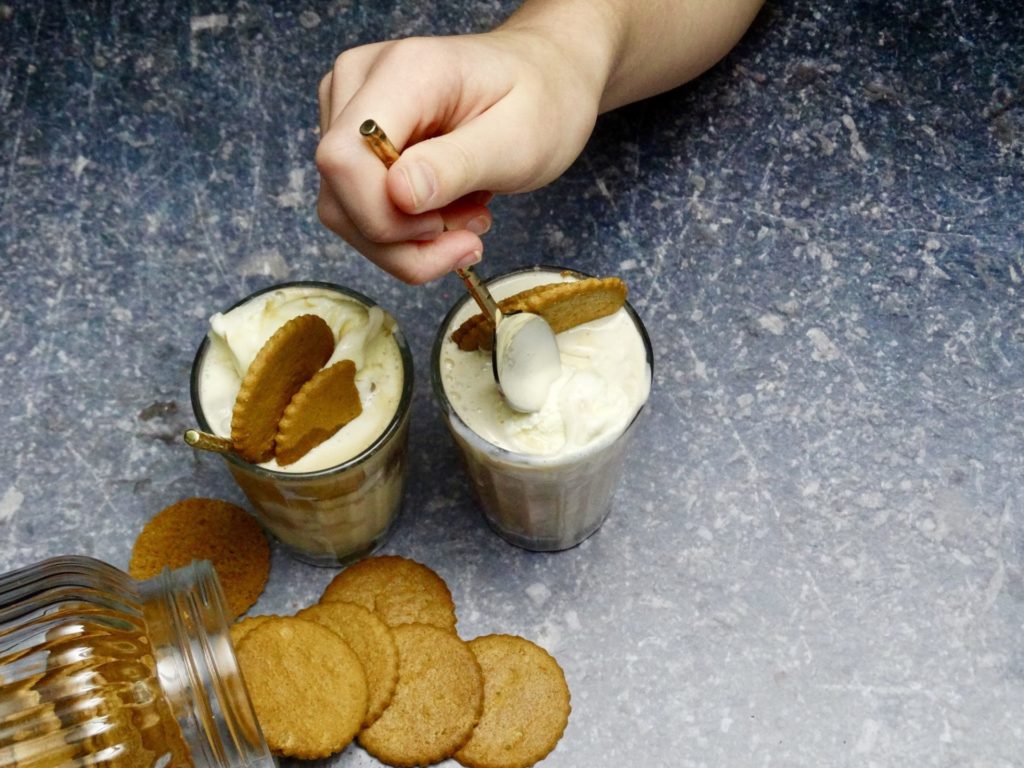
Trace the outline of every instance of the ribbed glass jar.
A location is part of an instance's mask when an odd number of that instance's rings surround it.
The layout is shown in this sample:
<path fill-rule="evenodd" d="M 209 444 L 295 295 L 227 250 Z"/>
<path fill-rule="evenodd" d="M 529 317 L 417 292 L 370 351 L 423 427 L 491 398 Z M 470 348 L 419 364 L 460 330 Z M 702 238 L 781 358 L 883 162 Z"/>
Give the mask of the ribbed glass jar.
<path fill-rule="evenodd" d="M 49 768 L 53 766 L 122 766 L 160 768 L 172 766 L 274 766 L 240 676 L 229 637 L 222 592 L 213 567 L 205 560 L 139 583 L 112 566 L 88 557 L 70 556 L 47 560 L 0 576 L 0 768 Z"/>

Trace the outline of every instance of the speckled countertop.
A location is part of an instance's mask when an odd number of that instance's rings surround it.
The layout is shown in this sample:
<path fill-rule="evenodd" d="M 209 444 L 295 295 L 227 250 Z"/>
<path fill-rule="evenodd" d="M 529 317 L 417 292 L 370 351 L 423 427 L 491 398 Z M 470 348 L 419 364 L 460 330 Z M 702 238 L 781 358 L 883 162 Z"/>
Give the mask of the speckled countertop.
<path fill-rule="evenodd" d="M 603 117 L 585 153 L 560 181 L 534 194 L 498 200 L 483 268 L 490 273 L 537 261 L 624 275 L 656 346 L 654 393 L 609 522 L 580 548 L 558 554 L 536 555 L 506 545 L 487 529 L 464 487 L 426 377 L 435 325 L 462 288 L 454 277 L 417 289 L 392 281 L 322 229 L 315 215 L 315 84 L 341 48 L 383 37 L 485 29 L 512 7 L 496 0 L 429 3 L 289 2 L 0 3 L 0 553 L 4 569 L 62 553 L 86 553 L 125 567 L 135 533 L 162 506 L 190 494 L 244 501 L 216 457 L 193 454 L 179 438 L 191 421 L 187 375 L 208 314 L 275 280 L 322 279 L 348 284 L 391 308 L 410 338 L 417 370 L 407 504 L 387 551 L 427 562 L 449 581 L 464 637 L 502 630 L 535 639 L 559 657 L 572 689 L 573 713 L 566 735 L 545 766 L 1013 766 L 1024 761 L 1024 151 L 1024 16 L 1013 2 L 770 2 L 745 40 L 720 66 L 689 87 Z M 288 612 L 311 601 L 334 573 L 296 563 L 275 549 L 271 582 L 254 611 Z M 375 761 L 353 746 L 330 764 L 362 767 Z"/>

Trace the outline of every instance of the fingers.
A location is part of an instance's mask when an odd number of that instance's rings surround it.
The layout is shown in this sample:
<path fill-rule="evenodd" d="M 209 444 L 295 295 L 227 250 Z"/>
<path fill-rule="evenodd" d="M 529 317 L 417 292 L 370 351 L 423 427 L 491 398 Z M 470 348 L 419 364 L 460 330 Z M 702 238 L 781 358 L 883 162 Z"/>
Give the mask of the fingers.
<path fill-rule="evenodd" d="M 356 92 L 363 86 L 374 63 L 382 51 L 387 48 L 388 43 L 376 43 L 349 50 L 336 57 L 331 74 L 330 107 L 328 111 L 328 126 L 335 121 L 348 104 Z"/>
<path fill-rule="evenodd" d="M 415 285 L 431 281 L 447 274 L 456 268 L 463 268 L 479 261 L 483 250 L 482 243 L 477 235 L 465 228 L 443 233 L 427 242 L 411 241 L 387 244 L 375 242 L 364 236 L 329 192 L 322 189 L 318 203 L 318 213 L 323 224 L 344 239 L 378 266 L 404 282 Z M 479 215 L 480 206 L 470 204 L 452 216 Z"/>
<path fill-rule="evenodd" d="M 490 110 L 509 93 L 513 85 L 505 72 L 482 71 L 492 66 L 480 51 L 481 43 L 456 38 L 403 40 L 381 50 L 373 64 L 366 69 L 365 79 L 353 93 L 339 85 L 339 66 L 335 66 L 331 110 L 333 114 L 330 130 L 354 136 L 363 120 L 372 118 L 382 127 L 400 152 L 411 152 L 422 157 L 423 138 L 444 134 Z M 398 174 L 398 181 L 388 181 L 390 192 L 399 189 L 403 192 L 394 200 L 405 213 L 419 213 L 444 207 L 467 194 L 487 187 L 472 184 L 472 180 L 483 175 L 469 170 L 438 173 L 436 166 L 451 161 L 466 169 L 508 161 L 489 144 L 489 154 L 458 157 L 458 144 L 452 152 L 439 152 L 435 162 L 419 163 L 399 160 L 388 175 Z M 346 99 L 343 109 L 337 110 L 337 101 Z M 467 78 L 466 68 L 472 69 L 475 77 Z M 493 118 L 501 121 L 507 111 Z M 486 124 L 480 128 L 481 135 L 488 129 Z"/>
<path fill-rule="evenodd" d="M 562 173 L 576 155 L 557 157 L 561 136 L 543 137 L 538 134 L 545 130 L 532 102 L 508 97 L 491 106 L 486 112 L 444 134 L 411 146 L 389 172 L 387 182 L 389 195 L 398 207 L 407 213 L 417 213 L 442 207 L 474 190 L 489 190 L 506 193 L 523 192 L 540 186 Z M 557 132 L 558 126 L 552 126 L 548 131 Z"/>
<path fill-rule="evenodd" d="M 434 41 L 406 41 L 399 43 L 382 43 L 365 46 L 346 52 L 337 58 L 329 78 L 325 77 L 321 84 L 321 120 L 326 126 L 315 156 L 322 179 L 349 219 L 367 240 L 378 243 L 395 243 L 410 240 L 428 240 L 437 237 L 443 230 L 442 216 L 423 209 L 417 217 L 394 205 L 386 188 L 387 169 L 359 134 L 358 126 L 368 118 L 377 119 L 399 149 L 406 144 L 420 120 L 434 121 L 425 104 L 442 111 L 450 93 L 459 89 L 445 86 L 445 79 L 428 66 L 431 52 L 438 49 Z M 436 90 L 424 100 L 423 94 L 428 86 Z"/>
<path fill-rule="evenodd" d="M 321 137 L 327 132 L 330 124 L 331 92 L 331 87 L 333 79 L 333 75 L 330 71 L 320 80 L 318 88 L 319 126 Z"/>
<path fill-rule="evenodd" d="M 443 231 L 443 220 L 437 212 L 430 212 L 419 215 L 410 215 L 397 208 L 388 195 L 385 180 L 388 172 L 381 160 L 375 156 L 356 130 L 349 133 L 343 133 L 335 122 L 321 140 L 316 151 L 316 163 L 322 179 L 322 185 L 344 209 L 348 217 L 365 237 L 374 242 L 391 243 L 414 239 L 419 240 L 433 239 Z"/>
<path fill-rule="evenodd" d="M 481 204 L 480 200 L 490 201 L 491 193 L 473 193 L 458 200 L 439 210 L 447 230 L 467 229 L 477 235 L 482 235 L 489 231 L 492 224 L 492 215 L 485 203 Z"/>
<path fill-rule="evenodd" d="M 407 283 L 422 283 L 479 260 L 483 248 L 479 236 L 491 227 L 490 194 L 471 188 L 456 189 L 449 177 L 443 194 L 432 197 L 438 204 L 405 211 L 390 194 L 392 171 L 376 156 L 359 133 L 359 125 L 369 117 L 379 122 L 399 150 L 423 136 L 450 130 L 450 120 L 472 119 L 474 111 L 484 111 L 492 102 L 491 95 L 466 100 L 467 87 L 459 70 L 450 66 L 450 46 L 437 47 L 435 41 L 409 40 L 357 48 L 338 57 L 331 72 L 321 80 L 318 91 L 322 137 L 315 156 L 322 180 L 318 211 L 322 222 L 379 266 Z M 477 104 L 463 115 L 467 103 Z M 494 99 L 508 91 L 499 88 Z"/>

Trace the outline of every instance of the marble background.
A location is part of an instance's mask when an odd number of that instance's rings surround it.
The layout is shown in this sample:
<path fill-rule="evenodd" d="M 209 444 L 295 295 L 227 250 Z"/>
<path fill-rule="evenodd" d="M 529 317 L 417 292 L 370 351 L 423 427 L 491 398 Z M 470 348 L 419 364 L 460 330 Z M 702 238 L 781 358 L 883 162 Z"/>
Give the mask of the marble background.
<path fill-rule="evenodd" d="M 523 634 L 550 649 L 567 671 L 574 713 L 549 766 L 1015 766 L 1024 761 L 1024 407 L 1024 15 L 1014 2 L 769 2 L 746 38 L 725 61 L 694 84 L 602 117 L 584 154 L 561 180 L 535 193 L 496 201 L 482 272 L 547 261 L 625 277 L 656 346 L 655 388 L 610 520 L 599 533 L 573 551 L 543 555 L 517 550 L 490 534 L 468 495 L 426 381 L 429 346 L 437 323 L 462 288 L 454 276 L 416 289 L 380 273 L 319 225 L 315 212 L 316 82 L 342 48 L 387 37 L 486 30 L 514 7 L 503 0 L 456 2 L 49 2 L 5 0 L 0 7 L 0 562 L 4 570 L 62 553 L 85 553 L 125 567 L 136 532 L 164 505 L 191 494 L 244 501 L 216 457 L 194 454 L 179 438 L 191 422 L 187 376 L 208 315 L 261 286 L 287 279 L 323 279 L 350 285 L 392 309 L 410 339 L 418 373 L 411 436 L 412 464 L 404 517 L 385 551 L 422 560 L 449 580 L 465 638 L 496 631 Z M 334 572 L 301 565 L 275 549 L 270 585 L 253 612 L 290 612 L 313 601 Z M 329 765 L 374 766 L 369 755 L 352 746 Z"/>

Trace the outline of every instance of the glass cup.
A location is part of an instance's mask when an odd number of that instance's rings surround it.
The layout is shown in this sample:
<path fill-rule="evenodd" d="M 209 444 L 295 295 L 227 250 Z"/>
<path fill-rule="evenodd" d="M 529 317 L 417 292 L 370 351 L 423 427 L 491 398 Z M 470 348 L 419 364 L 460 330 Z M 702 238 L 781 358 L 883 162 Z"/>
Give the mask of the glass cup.
<path fill-rule="evenodd" d="M 284 472 L 249 463 L 233 453 L 221 453 L 229 471 L 251 504 L 258 520 L 297 559 L 320 566 L 341 566 L 367 556 L 383 545 L 392 531 L 401 510 L 405 485 L 407 438 L 413 387 L 413 362 L 406 340 L 396 325 L 392 333 L 400 353 L 403 378 L 401 396 L 396 412 L 382 433 L 361 452 L 336 466 L 309 472 Z M 198 349 L 191 372 L 191 402 L 198 425 L 204 431 L 213 432 L 200 400 L 200 378 L 210 343 L 208 334 Z M 371 299 L 351 289 L 323 282 L 303 281 L 274 285 L 257 292 L 234 305 L 233 309 L 268 292 L 296 286 L 314 288 L 337 293 L 368 307 L 377 306 Z"/>
<path fill-rule="evenodd" d="M 446 394 L 441 372 L 443 347 L 452 330 L 453 321 L 470 299 L 466 295 L 452 307 L 440 325 L 431 353 L 431 372 L 432 386 L 446 424 L 458 448 L 471 490 L 478 502 L 490 527 L 506 541 L 532 551 L 557 551 L 574 547 L 599 529 L 611 511 L 613 496 L 621 474 L 628 444 L 644 410 L 643 404 L 617 437 L 565 458 L 517 453 L 492 444 L 478 435 L 460 416 Z M 488 281 L 488 285 L 499 300 L 504 294 L 501 289 L 501 282 L 529 272 L 550 272 L 555 276 L 568 273 L 584 279 L 585 274 L 556 267 L 533 267 L 504 274 Z M 644 348 L 649 375 L 653 375 L 653 352 L 646 328 L 628 301 L 624 308 L 635 327 Z"/>

